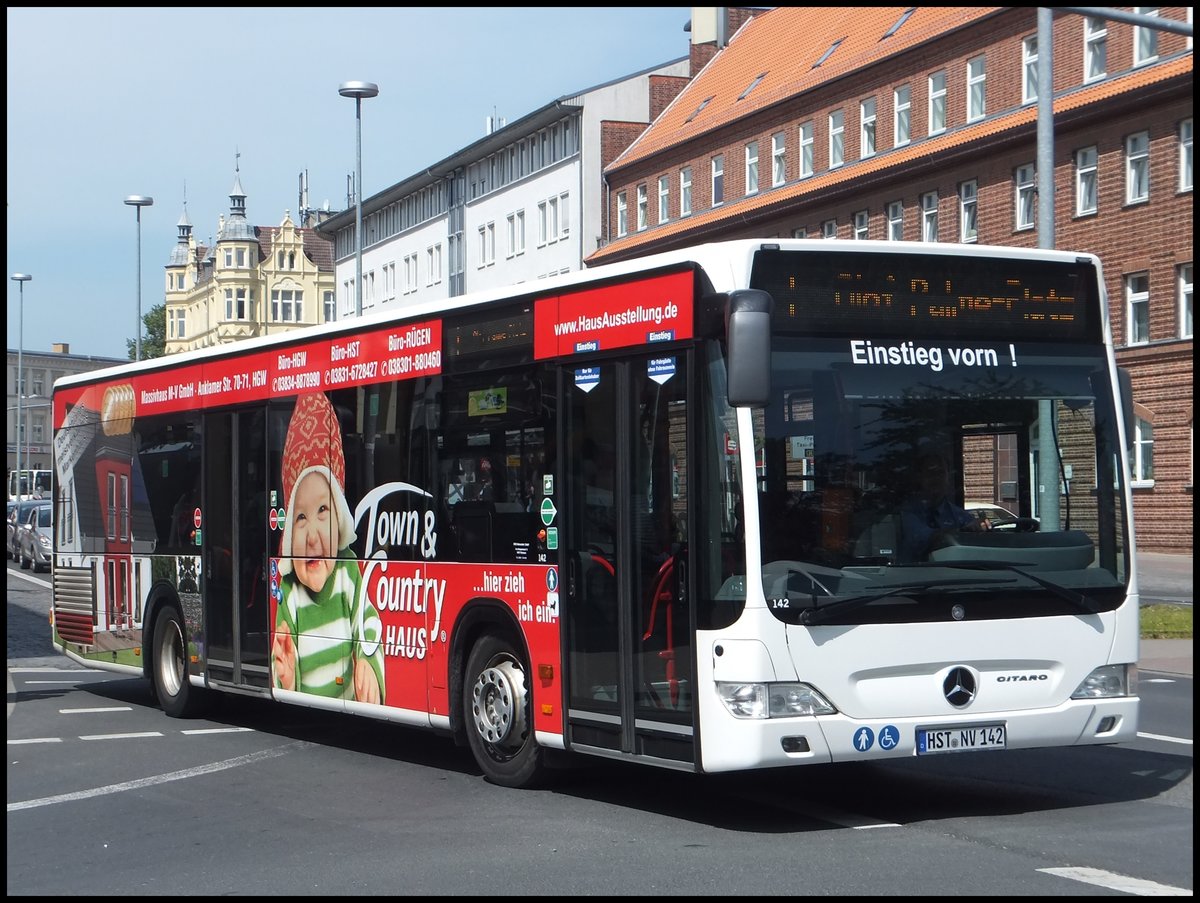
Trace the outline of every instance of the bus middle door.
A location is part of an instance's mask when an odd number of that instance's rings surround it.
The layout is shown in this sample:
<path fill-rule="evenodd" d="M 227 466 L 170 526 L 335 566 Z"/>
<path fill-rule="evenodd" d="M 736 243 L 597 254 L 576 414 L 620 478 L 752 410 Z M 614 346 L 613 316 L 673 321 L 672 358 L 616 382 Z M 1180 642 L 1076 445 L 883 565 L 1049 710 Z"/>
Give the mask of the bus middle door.
<path fill-rule="evenodd" d="M 564 489 L 567 652 L 568 740 L 573 747 L 694 763 L 691 675 L 693 671 L 692 617 L 686 591 L 687 568 L 682 532 L 686 524 L 686 491 L 678 471 L 687 449 L 686 356 L 679 354 L 565 366 L 560 381 L 563 418 L 561 479 Z"/>

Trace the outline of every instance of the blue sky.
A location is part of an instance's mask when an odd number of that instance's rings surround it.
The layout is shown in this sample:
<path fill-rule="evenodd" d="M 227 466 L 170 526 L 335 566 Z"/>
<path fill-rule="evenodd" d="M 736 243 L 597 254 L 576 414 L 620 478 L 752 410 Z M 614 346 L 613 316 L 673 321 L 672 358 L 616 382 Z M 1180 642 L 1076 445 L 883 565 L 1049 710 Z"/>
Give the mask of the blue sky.
<path fill-rule="evenodd" d="M 150 195 L 155 204 L 141 212 L 142 312 L 163 301 L 163 273 L 185 204 L 198 241 L 215 237 L 219 215 L 227 214 L 237 158 L 249 219 L 255 225 L 278 225 L 286 209 L 296 215 L 299 173 L 308 171 L 310 204 L 344 208 L 347 175 L 355 169 L 354 101 L 337 95 L 338 84 L 350 80 L 374 81 L 381 93 L 362 104 L 363 188 L 368 197 L 483 137 L 486 117 L 495 114 L 513 121 L 564 95 L 687 56 L 690 7 L 606 8 L 231 9 L 7 8 L 7 268 L 34 276 L 25 286 L 23 328 L 18 321 L 18 284 L 8 279 L 8 348 L 17 348 L 19 328 L 27 351 L 49 351 L 53 342 L 69 342 L 72 353 L 123 358 L 137 321 L 137 231 L 135 210 L 122 202 L 127 195 Z"/>

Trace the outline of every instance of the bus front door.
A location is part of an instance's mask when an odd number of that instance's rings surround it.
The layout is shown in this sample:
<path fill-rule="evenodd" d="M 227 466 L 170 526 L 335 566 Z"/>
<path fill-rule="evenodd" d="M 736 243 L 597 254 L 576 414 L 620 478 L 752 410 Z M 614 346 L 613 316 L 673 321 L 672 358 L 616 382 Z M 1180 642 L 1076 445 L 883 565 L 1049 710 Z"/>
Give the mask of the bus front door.
<path fill-rule="evenodd" d="M 560 410 L 564 412 L 560 476 L 564 493 L 565 620 L 567 632 L 568 740 L 571 746 L 627 756 L 673 760 L 685 767 L 695 762 L 691 688 L 693 668 L 692 613 L 687 591 L 686 529 L 687 515 L 686 467 L 687 421 L 686 407 L 687 357 L 678 355 L 626 359 L 585 367 L 567 366 L 562 373 Z"/>
<path fill-rule="evenodd" d="M 214 683 L 269 688 L 267 566 L 266 452 L 266 413 L 261 407 L 233 412 L 212 412 L 205 414 L 205 441 L 202 522 L 204 618 L 208 679 Z"/>

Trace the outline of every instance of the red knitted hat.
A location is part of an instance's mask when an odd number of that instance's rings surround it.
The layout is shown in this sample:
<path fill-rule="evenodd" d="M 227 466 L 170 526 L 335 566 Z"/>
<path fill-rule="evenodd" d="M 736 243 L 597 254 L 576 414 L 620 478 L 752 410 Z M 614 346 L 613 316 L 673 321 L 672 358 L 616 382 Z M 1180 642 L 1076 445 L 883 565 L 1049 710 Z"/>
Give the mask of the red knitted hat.
<path fill-rule="evenodd" d="M 323 473 L 330 482 L 338 524 L 335 543 L 338 550 L 348 547 L 356 539 L 352 517 L 345 498 L 345 463 L 341 429 L 332 406 L 324 392 L 299 396 L 293 412 L 285 439 L 281 465 L 283 490 L 287 513 L 280 549 L 281 569 L 284 573 L 290 571 L 292 512 L 295 488 L 306 474 L 315 470 Z"/>
<path fill-rule="evenodd" d="M 282 476 L 284 497 L 290 505 L 293 490 L 301 474 L 309 468 L 323 465 L 329 469 L 339 488 L 344 494 L 345 484 L 343 443 L 339 424 L 332 406 L 324 392 L 299 396 L 289 424 L 282 455 Z"/>

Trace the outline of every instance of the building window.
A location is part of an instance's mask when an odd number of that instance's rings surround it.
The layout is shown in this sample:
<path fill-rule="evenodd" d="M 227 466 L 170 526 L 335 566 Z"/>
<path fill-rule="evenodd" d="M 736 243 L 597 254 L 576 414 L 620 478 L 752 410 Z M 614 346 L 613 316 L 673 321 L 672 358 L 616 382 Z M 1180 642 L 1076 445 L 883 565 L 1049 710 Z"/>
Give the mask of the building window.
<path fill-rule="evenodd" d="M 860 103 L 860 158 L 864 159 L 873 156 L 876 152 L 876 102 L 874 98 L 870 98 Z"/>
<path fill-rule="evenodd" d="M 1126 276 L 1126 322 L 1127 326 L 1126 345 L 1146 344 L 1149 340 L 1149 273 L 1142 272 Z"/>
<path fill-rule="evenodd" d="M 869 214 L 867 210 L 855 212 L 853 220 L 853 238 L 857 240 L 866 240 L 869 236 Z"/>
<path fill-rule="evenodd" d="M 1022 104 L 1034 103 L 1038 98 L 1038 57 L 1037 36 L 1024 38 L 1022 43 L 1023 59 Z"/>
<path fill-rule="evenodd" d="M 1084 21 L 1084 78 L 1085 82 L 1101 79 L 1106 75 L 1107 67 L 1106 58 L 1107 36 L 1106 19 L 1094 17 L 1086 17 Z"/>
<path fill-rule="evenodd" d="M 1192 311 L 1193 273 L 1193 263 L 1187 263 L 1179 268 L 1178 286 L 1179 298 L 1179 314 L 1180 338 L 1193 338 Z"/>
<path fill-rule="evenodd" d="M 626 192 L 623 191 L 618 193 L 616 202 L 617 206 L 617 233 L 618 237 L 627 235 L 627 203 Z"/>
<path fill-rule="evenodd" d="M 711 203 L 713 207 L 720 205 L 723 201 L 723 154 L 718 154 L 711 159 Z"/>
<path fill-rule="evenodd" d="M 692 211 L 692 171 L 691 167 L 684 167 L 680 172 L 679 180 L 680 182 L 680 217 L 689 215 Z"/>
<path fill-rule="evenodd" d="M 440 243 L 427 248 L 427 274 L 426 285 L 431 286 L 440 283 L 442 279 L 442 247 Z"/>
<path fill-rule="evenodd" d="M 186 311 L 181 309 L 174 312 L 174 319 L 173 326 L 175 338 L 180 339 L 186 338 Z"/>
<path fill-rule="evenodd" d="M 887 220 L 887 236 L 888 240 L 897 241 L 903 240 L 903 202 L 898 200 L 888 203 L 886 210 Z"/>
<path fill-rule="evenodd" d="M 1153 424 L 1151 420 L 1138 415 L 1135 419 L 1135 432 L 1133 453 L 1131 461 L 1131 479 L 1134 484 L 1151 484 L 1154 480 L 1154 445 Z"/>
<path fill-rule="evenodd" d="M 986 65 L 984 56 L 979 56 L 967 61 L 967 122 L 973 122 L 983 118 L 986 113 Z"/>
<path fill-rule="evenodd" d="M 479 228 L 479 239 L 480 267 L 495 265 L 495 229 L 494 222 L 489 222 Z M 416 259 L 414 255 L 414 264 Z"/>
<path fill-rule="evenodd" d="M 326 322 L 332 322 L 336 319 L 335 296 L 335 291 L 325 291 L 323 297 L 323 304 L 324 318 Z"/>
<path fill-rule="evenodd" d="M 1033 164 L 1018 166 L 1014 173 L 1015 193 L 1015 227 L 1017 231 L 1034 228 L 1035 223 L 1035 204 L 1036 172 Z"/>
<path fill-rule="evenodd" d="M 898 147 L 906 145 L 911 141 L 911 88 L 906 85 L 898 88 L 894 91 L 893 103 L 894 117 L 894 146 Z"/>
<path fill-rule="evenodd" d="M 403 294 L 410 294 L 417 291 L 418 273 L 418 260 L 416 254 L 409 254 L 404 257 L 402 262 L 403 266 L 404 283 L 402 291 Z M 478 229 L 480 261 L 479 267 L 486 266 L 486 227 L 482 226 Z"/>
<path fill-rule="evenodd" d="M 825 221 L 822 225 L 822 239 L 835 239 L 837 236 L 837 223 L 836 219 L 832 219 Z"/>
<path fill-rule="evenodd" d="M 814 135 L 812 122 L 808 122 L 799 126 L 799 178 L 812 177 L 814 170 Z"/>
<path fill-rule="evenodd" d="M 1126 152 L 1126 203 L 1137 203 L 1149 200 L 1149 132 L 1139 132 L 1127 137 L 1125 142 Z"/>
<path fill-rule="evenodd" d="M 662 224 L 669 221 L 669 177 L 664 175 L 658 178 L 658 223 Z"/>
<path fill-rule="evenodd" d="M 786 180 L 786 146 L 785 133 L 780 132 L 772 135 L 772 186 L 777 187 L 783 185 Z"/>
<path fill-rule="evenodd" d="M 225 293 L 225 320 L 246 320 L 252 318 L 253 298 L 253 292 L 243 288 L 226 288 Z"/>
<path fill-rule="evenodd" d="M 929 124 L 928 131 L 929 135 L 936 135 L 946 130 L 946 76 L 944 71 L 932 74 L 928 80 L 929 91 L 928 96 L 929 111 L 928 120 Z"/>
<path fill-rule="evenodd" d="M 636 217 L 637 231 L 644 231 L 648 225 L 648 205 L 647 186 L 643 184 L 636 187 Z"/>
<path fill-rule="evenodd" d="M 1134 43 L 1134 66 L 1143 65 L 1155 61 L 1157 57 L 1157 30 L 1152 28 L 1135 26 L 1133 31 Z M 1144 16 L 1159 16 L 1159 8 L 1154 7 L 1133 8 L 1135 12 Z"/>
<path fill-rule="evenodd" d="M 807 231 L 807 227 L 799 227 L 792 229 L 791 236 L 794 239 L 807 239 L 808 235 Z"/>
<path fill-rule="evenodd" d="M 978 241 L 977 220 L 977 180 L 970 180 L 960 184 L 959 193 L 960 219 L 960 241 L 965 243 Z"/>
<path fill-rule="evenodd" d="M 286 289 L 274 289 L 271 295 L 271 318 L 273 322 L 289 323 L 302 321 L 302 300 L 303 294 L 302 290 Z"/>
<path fill-rule="evenodd" d="M 518 256 L 524 253 L 526 241 L 524 211 L 520 210 L 508 216 L 509 250 L 509 256 Z"/>
<path fill-rule="evenodd" d="M 758 192 L 758 140 L 747 143 L 745 147 L 745 193 L 748 196 Z"/>
<path fill-rule="evenodd" d="M 1075 156 L 1076 180 L 1076 216 L 1082 216 L 1096 213 L 1097 209 L 1098 180 L 1097 167 L 1097 150 L 1094 145 L 1077 151 Z"/>
<path fill-rule="evenodd" d="M 921 197 L 922 221 L 922 241 L 929 242 L 938 242 L 938 207 L 939 197 L 937 191 L 923 193 Z"/>
<path fill-rule="evenodd" d="M 1179 131 L 1179 191 L 1184 192 L 1193 191 L 1193 119 L 1189 117 L 1181 123 Z"/>
<path fill-rule="evenodd" d="M 844 112 L 839 110 L 829 114 L 829 168 L 840 167 L 844 161 Z"/>

